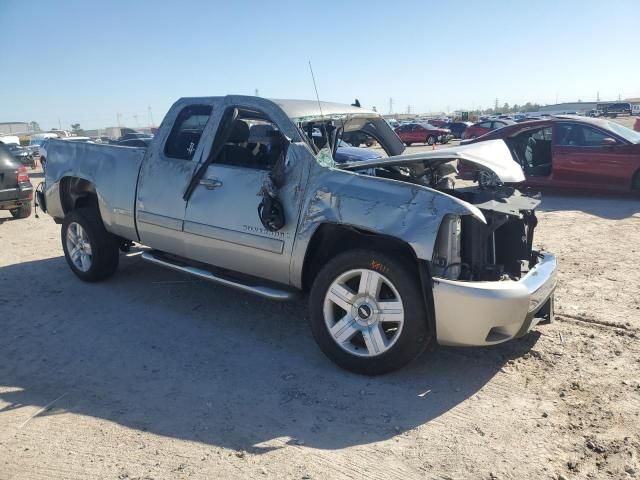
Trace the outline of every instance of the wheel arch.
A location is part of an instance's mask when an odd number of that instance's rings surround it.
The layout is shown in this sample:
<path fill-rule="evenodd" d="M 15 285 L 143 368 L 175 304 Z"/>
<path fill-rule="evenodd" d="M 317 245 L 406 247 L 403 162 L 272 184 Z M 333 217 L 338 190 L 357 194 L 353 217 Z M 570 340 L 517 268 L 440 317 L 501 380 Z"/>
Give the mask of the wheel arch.
<path fill-rule="evenodd" d="M 60 204 L 65 215 L 74 209 L 84 207 L 94 206 L 99 207 L 98 195 L 94 183 L 81 177 L 73 176 L 65 176 L 60 181 L 59 193 L 60 195 Z"/>
<path fill-rule="evenodd" d="M 302 270 L 302 287 L 303 291 L 309 291 L 316 275 L 325 263 L 336 255 L 345 251 L 362 248 L 391 252 L 399 255 L 416 268 L 418 274 L 418 259 L 412 247 L 405 241 L 393 236 L 372 231 L 357 227 L 332 223 L 322 223 L 314 232 L 308 244 L 305 254 Z"/>

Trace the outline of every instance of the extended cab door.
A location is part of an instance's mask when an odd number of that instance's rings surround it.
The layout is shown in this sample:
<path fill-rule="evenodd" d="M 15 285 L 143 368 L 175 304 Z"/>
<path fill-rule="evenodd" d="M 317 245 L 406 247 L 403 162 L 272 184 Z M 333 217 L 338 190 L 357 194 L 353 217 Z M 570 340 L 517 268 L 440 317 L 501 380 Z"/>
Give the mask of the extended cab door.
<path fill-rule="evenodd" d="M 296 165 L 288 154 L 285 163 L 285 181 L 279 192 L 279 199 L 284 209 L 286 222 L 283 228 L 273 233 L 263 226 L 258 215 L 259 195 L 261 188 L 278 159 L 289 151 L 286 138 L 280 133 L 277 126 L 258 112 L 241 114 L 234 122 L 232 133 L 219 155 L 212 159 L 206 171 L 193 191 L 187 205 L 184 224 L 185 240 L 189 258 L 219 267 L 285 284 L 289 284 L 289 271 L 291 254 L 297 226 L 303 191 L 304 165 Z"/>
<path fill-rule="evenodd" d="M 141 242 L 153 248 L 178 255 L 185 256 L 183 230 L 183 226 L 186 203 L 182 196 L 192 177 L 205 144 L 200 139 L 212 113 L 212 106 L 204 104 L 179 106 L 169 113 L 148 151 L 140 171 L 136 205 L 136 222 Z"/>

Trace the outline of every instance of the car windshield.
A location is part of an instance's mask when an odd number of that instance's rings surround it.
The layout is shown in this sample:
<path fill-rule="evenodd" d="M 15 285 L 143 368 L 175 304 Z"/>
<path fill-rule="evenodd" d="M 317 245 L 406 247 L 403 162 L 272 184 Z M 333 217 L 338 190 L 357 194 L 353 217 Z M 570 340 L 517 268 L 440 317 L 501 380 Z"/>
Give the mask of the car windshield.
<path fill-rule="evenodd" d="M 607 121 L 608 128 L 615 133 L 620 136 L 632 143 L 640 144 L 640 133 L 623 126 L 615 122 Z"/>

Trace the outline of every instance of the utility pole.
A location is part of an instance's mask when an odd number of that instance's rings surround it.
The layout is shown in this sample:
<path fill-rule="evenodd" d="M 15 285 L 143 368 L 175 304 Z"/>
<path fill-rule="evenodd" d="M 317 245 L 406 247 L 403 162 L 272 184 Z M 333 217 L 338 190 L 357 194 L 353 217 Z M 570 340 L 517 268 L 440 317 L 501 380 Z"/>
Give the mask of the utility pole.
<path fill-rule="evenodd" d="M 59 129 L 60 130 L 62 130 L 61 126 L 61 122 L 60 117 L 58 117 Z"/>
<path fill-rule="evenodd" d="M 259 91 L 257 87 L 255 90 L 255 96 L 257 97 L 261 96 L 259 94 Z"/>
<path fill-rule="evenodd" d="M 597 93 L 597 102 L 600 102 L 600 95 L 598 90 Z"/>
<path fill-rule="evenodd" d="M 389 114 L 392 115 L 393 113 L 393 100 L 390 96 L 389 101 Z"/>
<path fill-rule="evenodd" d="M 150 105 L 148 107 L 148 123 L 150 127 L 155 127 L 154 120 L 153 122 L 152 109 Z"/>
<path fill-rule="evenodd" d="M 499 107 L 498 108 L 499 102 L 499 101 L 497 97 L 496 97 L 495 101 L 494 112 L 495 113 L 497 112 Z"/>
<path fill-rule="evenodd" d="M 407 114 L 411 114 L 411 105 L 407 105 Z"/>
<path fill-rule="evenodd" d="M 121 128 L 121 119 L 122 115 L 121 113 L 118 113 L 116 114 L 117 118 L 117 124 L 118 128 Z"/>

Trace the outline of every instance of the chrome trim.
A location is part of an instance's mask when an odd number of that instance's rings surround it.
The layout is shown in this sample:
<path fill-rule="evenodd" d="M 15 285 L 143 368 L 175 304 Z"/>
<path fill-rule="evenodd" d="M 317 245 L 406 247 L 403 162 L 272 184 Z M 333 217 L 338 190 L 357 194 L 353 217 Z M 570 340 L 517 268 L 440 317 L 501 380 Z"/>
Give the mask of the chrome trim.
<path fill-rule="evenodd" d="M 184 221 L 184 231 L 188 233 L 214 239 L 247 247 L 254 248 L 278 254 L 283 254 L 284 242 L 278 239 L 265 237 L 209 225 L 188 221 Z"/>
<path fill-rule="evenodd" d="M 162 227 L 167 228 L 173 230 L 182 231 L 183 225 L 183 220 L 175 218 L 169 217 L 164 216 L 152 213 L 141 210 L 139 210 L 137 216 L 137 221 L 141 223 L 145 223 Z"/>
<path fill-rule="evenodd" d="M 210 281 L 267 298 L 274 300 L 292 300 L 298 297 L 297 293 L 293 291 L 282 290 L 270 287 L 258 285 L 249 285 L 241 283 L 238 281 L 225 278 L 216 275 L 206 270 L 195 267 L 178 265 L 159 258 L 155 256 L 150 252 L 146 252 L 141 255 L 142 259 L 148 262 Z"/>

